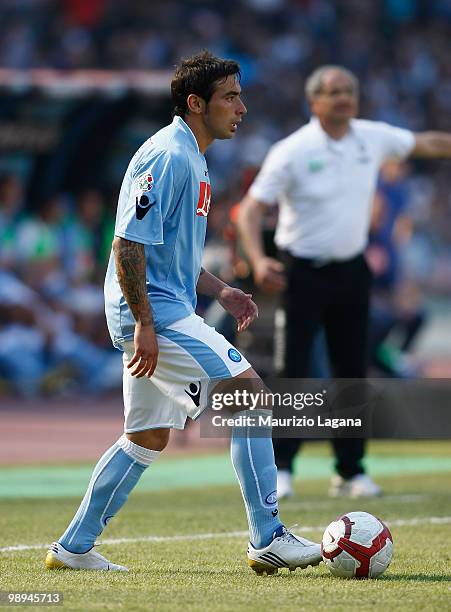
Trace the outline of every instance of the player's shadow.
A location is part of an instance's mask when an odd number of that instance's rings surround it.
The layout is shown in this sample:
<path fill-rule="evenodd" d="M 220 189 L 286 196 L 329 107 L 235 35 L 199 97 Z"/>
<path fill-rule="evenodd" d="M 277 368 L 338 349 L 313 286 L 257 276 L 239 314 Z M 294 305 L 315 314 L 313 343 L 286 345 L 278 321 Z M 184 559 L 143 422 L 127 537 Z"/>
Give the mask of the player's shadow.
<path fill-rule="evenodd" d="M 451 575 L 445 574 L 400 574 L 390 574 L 381 576 L 378 580 L 381 581 L 407 581 L 430 582 L 451 582 Z"/>

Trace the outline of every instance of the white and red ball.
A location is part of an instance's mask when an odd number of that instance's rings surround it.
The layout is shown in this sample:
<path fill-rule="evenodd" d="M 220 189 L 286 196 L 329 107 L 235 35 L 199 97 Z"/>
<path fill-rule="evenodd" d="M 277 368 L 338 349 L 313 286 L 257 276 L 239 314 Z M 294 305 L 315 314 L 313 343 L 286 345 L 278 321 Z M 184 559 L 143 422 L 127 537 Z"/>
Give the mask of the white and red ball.
<path fill-rule="evenodd" d="M 367 512 L 350 512 L 339 517 L 327 527 L 322 538 L 321 549 L 324 562 L 334 576 L 346 578 L 375 578 L 381 575 L 390 564 L 393 554 L 393 539 L 388 527 L 380 520 Z"/>

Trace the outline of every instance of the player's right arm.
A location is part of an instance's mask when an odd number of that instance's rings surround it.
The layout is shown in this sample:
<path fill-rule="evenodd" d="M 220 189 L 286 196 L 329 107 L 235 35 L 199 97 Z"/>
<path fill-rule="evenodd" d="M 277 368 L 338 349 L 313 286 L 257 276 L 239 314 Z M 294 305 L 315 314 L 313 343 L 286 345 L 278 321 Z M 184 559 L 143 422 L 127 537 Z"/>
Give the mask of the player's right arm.
<path fill-rule="evenodd" d="M 113 250 L 115 258 L 118 281 L 125 299 L 136 321 L 134 339 L 135 353 L 127 366 L 131 371 L 131 375 L 139 378 L 145 376 L 151 377 L 157 364 L 158 354 L 158 345 L 154 325 L 152 312 L 146 286 L 146 265 L 144 245 L 116 236 L 113 241 Z"/>
<path fill-rule="evenodd" d="M 284 269 L 283 264 L 275 259 L 266 256 L 264 249 L 262 235 L 262 223 L 264 212 L 267 208 L 265 204 L 256 199 L 248 193 L 242 201 L 240 207 L 238 219 L 238 227 L 243 247 L 250 261 L 253 271 L 256 284 L 269 293 L 274 293 L 282 291 L 285 287 L 286 283 L 285 278 L 283 273 Z"/>

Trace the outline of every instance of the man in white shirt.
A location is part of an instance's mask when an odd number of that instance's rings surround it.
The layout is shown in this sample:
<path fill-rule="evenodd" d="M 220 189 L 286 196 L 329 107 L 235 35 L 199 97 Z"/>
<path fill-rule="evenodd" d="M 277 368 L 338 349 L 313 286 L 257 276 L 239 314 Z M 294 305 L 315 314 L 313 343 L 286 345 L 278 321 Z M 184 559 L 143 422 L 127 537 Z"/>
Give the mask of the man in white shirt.
<path fill-rule="evenodd" d="M 440 132 L 415 133 L 383 123 L 358 119 L 358 81 L 352 73 L 340 66 L 322 66 L 306 80 L 306 93 L 313 117 L 310 122 L 271 148 L 258 175 L 242 202 L 239 219 L 241 237 L 252 266 L 256 283 L 268 291 L 281 292 L 285 316 L 284 349 L 284 376 L 296 378 L 308 378 L 311 350 L 315 336 L 324 326 L 334 377 L 359 378 L 366 375 L 367 331 L 371 276 L 363 254 L 367 241 L 372 201 L 379 169 L 386 159 L 409 157 L 451 157 L 451 135 Z M 379 487 L 366 475 L 362 464 L 364 440 L 335 439 L 336 472 L 330 491 L 331 495 L 372 496 L 380 493 Z M 274 439 L 274 446 L 279 474 L 278 489 L 280 496 L 292 494 L 291 481 L 293 459 L 300 445 L 300 439 Z M 265 256 L 261 235 L 261 221 L 266 207 L 279 203 L 279 218 L 275 239 L 280 255 L 278 260 Z"/>

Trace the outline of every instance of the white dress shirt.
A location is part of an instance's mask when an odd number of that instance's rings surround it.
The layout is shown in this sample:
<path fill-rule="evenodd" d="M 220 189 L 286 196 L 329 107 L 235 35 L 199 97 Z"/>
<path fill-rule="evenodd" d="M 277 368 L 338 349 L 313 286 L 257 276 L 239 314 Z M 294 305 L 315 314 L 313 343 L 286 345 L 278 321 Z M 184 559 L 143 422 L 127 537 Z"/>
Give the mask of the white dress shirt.
<path fill-rule="evenodd" d="M 380 165 L 387 159 L 408 157 L 415 145 L 415 137 L 411 131 L 391 126 L 385 123 L 356 119 L 351 120 L 349 132 L 339 140 L 331 139 L 322 128 L 318 119 L 314 117 L 310 122 L 286 138 L 272 146 L 250 190 L 250 196 L 267 205 L 279 204 L 279 218 L 275 239 L 277 246 L 295 256 L 320 260 L 347 260 L 362 252 L 367 243 L 372 203 Z"/>

